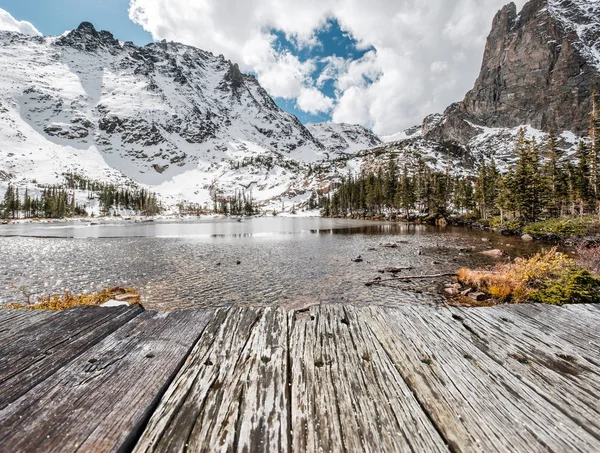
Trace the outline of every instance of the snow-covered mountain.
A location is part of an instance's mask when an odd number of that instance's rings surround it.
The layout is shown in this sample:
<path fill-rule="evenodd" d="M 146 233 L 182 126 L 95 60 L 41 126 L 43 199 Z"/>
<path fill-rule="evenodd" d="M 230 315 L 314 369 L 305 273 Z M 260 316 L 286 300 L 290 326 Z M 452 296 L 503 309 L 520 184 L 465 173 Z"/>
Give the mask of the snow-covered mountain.
<path fill-rule="evenodd" d="M 320 141 L 328 151 L 333 153 L 338 156 L 356 153 L 356 152 L 382 144 L 382 140 L 370 131 L 359 125 L 354 125 L 343 123 L 311 123 L 306 126 L 311 133 L 313 137 Z"/>
<path fill-rule="evenodd" d="M 162 42 L 140 47 L 116 40 L 108 31 L 96 31 L 91 23 L 83 23 L 75 30 L 60 37 L 33 37 L 10 32 L 0 32 L 0 171 L 14 180 L 35 180 L 39 183 L 59 183 L 64 172 L 73 172 L 104 181 L 133 181 L 150 187 L 166 199 L 206 203 L 216 191 L 229 193 L 243 188 L 261 201 L 303 194 L 319 186 L 318 176 L 311 169 L 316 166 L 327 171 L 329 157 L 380 143 L 378 138 L 360 126 L 319 124 L 306 127 L 295 117 L 279 109 L 253 76 L 242 74 L 237 65 L 219 56 L 182 44 Z M 333 173 L 342 171 L 337 163 Z"/>

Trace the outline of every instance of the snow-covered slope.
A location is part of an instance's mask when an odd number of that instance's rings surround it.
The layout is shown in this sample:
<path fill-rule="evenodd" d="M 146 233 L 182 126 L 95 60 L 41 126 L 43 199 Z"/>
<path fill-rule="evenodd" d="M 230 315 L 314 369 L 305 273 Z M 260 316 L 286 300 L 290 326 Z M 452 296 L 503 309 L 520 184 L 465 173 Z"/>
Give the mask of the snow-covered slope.
<path fill-rule="evenodd" d="M 133 181 L 150 187 L 167 199 L 207 202 L 216 191 L 227 193 L 244 188 L 259 200 L 271 200 L 284 194 L 305 192 L 316 184 L 309 168 L 328 160 L 330 153 L 337 153 L 342 145 L 323 129 L 324 144 L 293 116 L 279 109 L 253 76 L 242 74 L 236 64 L 198 49 L 175 43 L 160 42 L 141 47 L 115 40 L 109 32 L 97 32 L 91 24 L 83 23 L 79 28 L 61 37 L 35 37 L 0 31 L 0 169 L 14 180 L 25 179 L 48 183 L 60 182 L 62 173 L 74 172 L 105 181 Z M 332 127 L 331 131 L 342 131 L 346 150 L 356 150 L 379 139 L 369 133 L 344 125 Z"/>
<path fill-rule="evenodd" d="M 383 141 L 370 131 L 359 125 L 354 125 L 343 123 L 311 123 L 306 126 L 313 136 L 323 144 L 327 150 L 332 152 L 337 155 L 350 154 L 371 147 L 380 145 Z"/>
<path fill-rule="evenodd" d="M 600 0 L 548 0 L 548 8 L 551 14 L 559 19 L 565 29 L 570 32 L 575 33 L 577 37 L 574 44 L 585 58 L 588 63 L 596 66 L 597 69 L 600 73 Z"/>
<path fill-rule="evenodd" d="M 510 128 L 492 128 L 470 124 L 475 132 L 474 137 L 465 145 L 455 145 L 424 138 L 420 128 L 414 127 L 394 135 L 382 138 L 385 143 L 382 147 L 374 149 L 378 151 L 392 152 L 398 155 L 400 164 L 406 163 L 414 167 L 419 158 L 438 171 L 445 171 L 447 167 L 451 173 L 466 174 L 473 173 L 481 162 L 493 158 L 500 170 L 507 170 L 516 160 L 515 148 L 521 128 L 527 140 L 533 140 L 543 149 L 548 140 L 549 134 L 527 125 Z M 574 157 L 579 143 L 582 138 L 569 131 L 565 131 L 555 136 L 557 145 L 568 156 Z M 443 119 L 442 115 L 436 115 L 435 118 Z"/>

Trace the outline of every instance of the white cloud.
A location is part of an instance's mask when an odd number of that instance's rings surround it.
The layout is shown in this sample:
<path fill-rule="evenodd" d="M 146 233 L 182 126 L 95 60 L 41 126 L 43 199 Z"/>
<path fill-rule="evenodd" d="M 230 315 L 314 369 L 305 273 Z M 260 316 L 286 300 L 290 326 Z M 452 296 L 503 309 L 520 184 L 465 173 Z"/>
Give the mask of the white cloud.
<path fill-rule="evenodd" d="M 331 111 L 334 105 L 333 99 L 325 96 L 322 92 L 315 88 L 311 87 L 312 88 L 303 88 L 297 98 L 296 106 L 303 111 L 313 114 L 324 113 Z"/>
<path fill-rule="evenodd" d="M 41 36 L 42 35 L 30 22 L 24 21 L 18 21 L 11 15 L 6 11 L 0 8 L 0 30 L 7 31 L 16 32 L 29 35 Z"/>
<path fill-rule="evenodd" d="M 159 39 L 179 41 L 221 54 L 238 63 L 243 70 L 255 72 L 260 82 L 271 95 L 296 100 L 297 107 L 309 113 L 332 111 L 333 120 L 363 124 L 380 134 L 390 134 L 420 122 L 427 114 L 442 110 L 451 103 L 460 100 L 473 85 L 481 64 L 484 45 L 494 15 L 508 0 L 427 0 L 372 0 L 368 2 L 356 0 L 248 0 L 244 2 L 232 0 L 130 0 L 130 17 Z M 302 61 L 288 52 L 280 52 L 272 48 L 275 38 L 269 30 L 280 29 L 296 46 L 317 46 L 316 32 L 324 27 L 330 19 L 337 19 L 342 30 L 356 40 L 361 48 L 369 51 L 359 60 L 353 61 L 338 57 L 329 57 L 319 62 L 326 63 L 325 69 L 313 79 L 316 61 Z M 336 101 L 316 92 L 328 80 L 333 80 L 336 90 Z M 518 0 L 521 7 L 526 0 Z"/>

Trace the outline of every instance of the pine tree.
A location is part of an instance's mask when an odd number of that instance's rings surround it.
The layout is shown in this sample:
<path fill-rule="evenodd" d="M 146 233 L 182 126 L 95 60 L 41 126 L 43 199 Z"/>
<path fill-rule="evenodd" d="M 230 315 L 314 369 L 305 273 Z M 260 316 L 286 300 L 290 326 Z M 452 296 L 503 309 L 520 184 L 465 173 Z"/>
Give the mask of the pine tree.
<path fill-rule="evenodd" d="M 589 150 L 585 143 L 581 140 L 576 155 L 578 159 L 578 165 L 573 175 L 574 199 L 575 204 L 577 205 L 580 216 L 583 216 L 586 210 L 590 205 L 591 201 L 594 197 L 591 185 L 591 174 L 589 162 Z"/>
<path fill-rule="evenodd" d="M 520 129 L 516 147 L 518 156 L 514 174 L 514 178 L 511 185 L 514 192 L 514 204 L 522 219 L 526 221 L 533 222 L 537 220 L 541 210 L 541 194 L 542 180 L 539 171 L 539 160 L 540 162 L 539 149 L 534 140 L 530 141 L 526 140 L 523 129 Z"/>
<path fill-rule="evenodd" d="M 564 152 L 558 148 L 555 135 L 550 131 L 546 147 L 545 154 L 546 160 L 542 170 L 543 185 L 548 189 L 542 192 L 544 204 L 552 217 L 562 216 L 564 212 L 567 201 L 567 176 L 564 167 Z"/>
<path fill-rule="evenodd" d="M 590 174 L 590 184 L 594 197 L 593 203 L 596 210 L 600 215 L 600 207 L 598 202 L 600 201 L 600 106 L 598 105 L 597 94 L 594 90 L 592 94 L 591 104 L 592 102 L 592 110 L 590 114 L 590 123 L 589 127 L 590 145 L 588 157 L 589 158 Z"/>
<path fill-rule="evenodd" d="M 406 163 L 403 168 L 402 174 L 399 185 L 398 190 L 398 194 L 397 198 L 399 202 L 399 206 L 404 212 L 406 217 L 408 218 L 411 210 L 415 208 L 416 196 L 415 189 L 409 175 Z"/>

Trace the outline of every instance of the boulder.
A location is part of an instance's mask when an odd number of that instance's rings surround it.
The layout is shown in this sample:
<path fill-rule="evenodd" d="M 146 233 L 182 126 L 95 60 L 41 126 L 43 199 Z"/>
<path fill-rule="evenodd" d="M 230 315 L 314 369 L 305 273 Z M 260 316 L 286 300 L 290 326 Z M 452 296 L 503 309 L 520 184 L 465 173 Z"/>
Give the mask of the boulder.
<path fill-rule="evenodd" d="M 487 299 L 487 295 L 485 293 L 481 292 L 470 292 L 472 293 L 468 294 L 468 297 L 475 301 L 483 301 Z"/>
<path fill-rule="evenodd" d="M 448 295 L 453 296 L 454 296 L 458 295 L 459 291 L 456 288 L 452 287 L 448 287 L 444 290 Z"/>
<path fill-rule="evenodd" d="M 527 234 L 525 234 L 521 236 L 521 240 L 529 242 L 534 240 L 534 239 L 531 235 Z"/>

